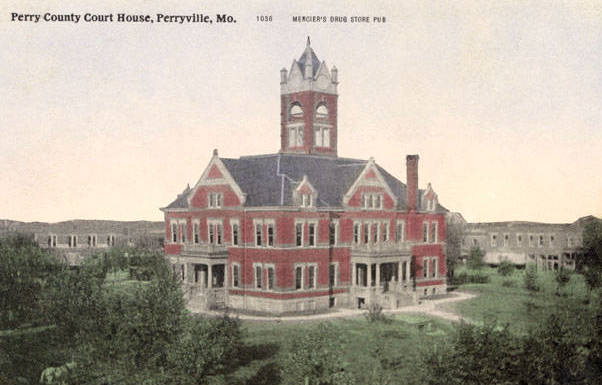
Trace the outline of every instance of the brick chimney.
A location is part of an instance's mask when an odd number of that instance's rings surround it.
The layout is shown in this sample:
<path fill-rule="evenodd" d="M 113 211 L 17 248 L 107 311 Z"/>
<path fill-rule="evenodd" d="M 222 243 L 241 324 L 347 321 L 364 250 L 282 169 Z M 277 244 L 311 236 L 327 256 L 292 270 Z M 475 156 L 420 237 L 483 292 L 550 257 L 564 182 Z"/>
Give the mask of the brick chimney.
<path fill-rule="evenodd" d="M 417 208 L 418 186 L 418 165 L 419 155 L 407 155 L 406 159 L 407 177 L 407 195 L 408 211 L 415 211 Z"/>

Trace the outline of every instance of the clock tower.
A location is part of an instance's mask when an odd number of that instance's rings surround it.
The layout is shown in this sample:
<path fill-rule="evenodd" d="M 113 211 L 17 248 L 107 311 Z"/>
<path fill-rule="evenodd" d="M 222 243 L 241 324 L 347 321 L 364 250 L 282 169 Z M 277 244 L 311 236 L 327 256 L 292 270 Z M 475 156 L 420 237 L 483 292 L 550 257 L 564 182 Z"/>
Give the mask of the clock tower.
<path fill-rule="evenodd" d="M 310 40 L 308 36 L 305 50 L 298 60 L 293 61 L 289 72 L 284 67 L 281 71 L 281 152 L 286 153 L 314 154 L 318 155 L 337 156 L 337 98 L 338 72 L 334 65 L 330 71 L 324 61 L 320 62 L 310 45 Z"/>

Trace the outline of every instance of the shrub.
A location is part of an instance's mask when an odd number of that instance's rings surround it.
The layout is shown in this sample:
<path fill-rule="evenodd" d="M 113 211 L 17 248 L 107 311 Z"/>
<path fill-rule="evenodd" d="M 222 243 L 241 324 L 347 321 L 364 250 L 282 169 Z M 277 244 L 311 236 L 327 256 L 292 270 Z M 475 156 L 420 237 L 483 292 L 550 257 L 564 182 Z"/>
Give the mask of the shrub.
<path fill-rule="evenodd" d="M 455 275 L 452 281 L 452 284 L 457 285 L 468 284 L 473 283 L 480 284 L 489 283 L 489 276 L 484 273 L 476 271 L 478 272 L 464 272 Z"/>
<path fill-rule="evenodd" d="M 497 272 L 502 276 L 509 276 L 513 273 L 515 268 L 513 264 L 507 260 L 503 260 L 500 264 L 497 269 Z"/>
<path fill-rule="evenodd" d="M 539 290 L 539 286 L 537 280 L 537 273 L 536 266 L 532 264 L 528 264 L 525 270 L 524 280 L 525 288 L 530 291 L 534 292 Z"/>
<path fill-rule="evenodd" d="M 389 320 L 383 312 L 383 310 L 382 306 L 376 303 L 374 303 L 369 306 L 367 311 L 365 314 L 366 319 L 370 322 L 388 322 Z"/>
<path fill-rule="evenodd" d="M 514 287 L 514 281 L 510 280 L 505 280 L 502 282 L 502 286 L 505 287 Z"/>
<path fill-rule="evenodd" d="M 471 248 L 467 263 L 468 263 L 469 268 L 474 269 L 479 269 L 483 267 L 483 260 L 484 254 L 482 250 L 477 246 L 478 247 L 473 247 Z"/>

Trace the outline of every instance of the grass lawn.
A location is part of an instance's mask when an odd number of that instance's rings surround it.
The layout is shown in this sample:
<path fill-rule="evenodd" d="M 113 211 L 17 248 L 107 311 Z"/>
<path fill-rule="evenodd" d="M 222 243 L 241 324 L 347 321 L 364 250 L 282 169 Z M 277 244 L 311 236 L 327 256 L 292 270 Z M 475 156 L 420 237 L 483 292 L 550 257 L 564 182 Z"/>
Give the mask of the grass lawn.
<path fill-rule="evenodd" d="M 588 306 L 583 303 L 588 296 L 582 275 L 572 274 L 570 281 L 560 292 L 560 296 L 556 294 L 557 285 L 554 272 L 538 272 L 537 282 L 540 289 L 536 292 L 529 292 L 524 286 L 524 270 L 515 270 L 511 276 L 505 277 L 499 275 L 494 268 L 484 267 L 480 272 L 489 276 L 491 282 L 484 284 L 468 284 L 460 286 L 460 290 L 476 293 L 477 297 L 470 300 L 447 304 L 441 307 L 447 310 L 454 311 L 471 320 L 480 323 L 494 319 L 503 325 L 508 324 L 512 332 L 522 333 L 542 322 L 553 311 L 559 307 L 574 306 Z M 463 269 L 457 269 L 456 274 L 461 273 Z"/>
<path fill-rule="evenodd" d="M 430 349 L 433 345 L 443 343 L 446 336 L 453 332 L 454 327 L 450 322 L 425 316 L 404 314 L 388 316 L 389 322 L 370 322 L 363 317 L 325 321 L 334 325 L 341 334 L 341 342 L 336 346 L 332 346 L 333 354 L 339 354 L 355 377 L 358 384 L 372 383 L 377 373 L 377 359 L 384 357 L 394 360 L 398 358 L 398 367 L 385 372 L 393 379 L 390 383 L 417 384 L 416 372 L 426 349 Z M 244 321 L 243 326 L 247 346 L 243 355 L 241 365 L 231 376 L 230 383 L 249 384 L 280 384 L 280 361 L 290 349 L 290 342 L 316 326 L 319 321 L 293 322 L 272 322 Z"/>

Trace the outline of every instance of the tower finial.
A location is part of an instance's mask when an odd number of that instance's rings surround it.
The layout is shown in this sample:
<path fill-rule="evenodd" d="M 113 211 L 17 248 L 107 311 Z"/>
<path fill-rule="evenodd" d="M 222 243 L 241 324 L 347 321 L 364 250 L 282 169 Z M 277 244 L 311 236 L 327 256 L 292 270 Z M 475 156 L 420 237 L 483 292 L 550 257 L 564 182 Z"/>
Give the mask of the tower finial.
<path fill-rule="evenodd" d="M 307 41 L 306 46 L 309 47 L 310 45 L 310 38 L 311 37 L 307 36 Z"/>

